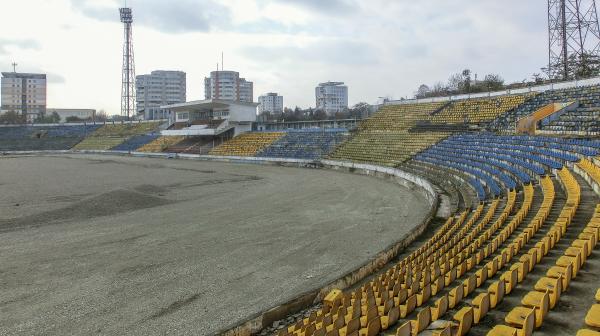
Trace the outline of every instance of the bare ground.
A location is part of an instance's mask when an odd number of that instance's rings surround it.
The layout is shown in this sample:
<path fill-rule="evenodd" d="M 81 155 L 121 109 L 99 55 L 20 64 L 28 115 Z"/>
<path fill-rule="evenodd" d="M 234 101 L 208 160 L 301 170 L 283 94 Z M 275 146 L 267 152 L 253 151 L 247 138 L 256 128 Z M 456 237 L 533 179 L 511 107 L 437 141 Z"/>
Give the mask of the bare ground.
<path fill-rule="evenodd" d="M 206 335 L 288 300 L 298 294 L 325 284 L 354 269 L 394 242 L 398 241 L 423 219 L 429 209 L 425 199 L 404 188 L 378 179 L 330 171 L 177 160 L 97 156 L 70 155 L 35 157 L 0 157 L 0 335 Z"/>

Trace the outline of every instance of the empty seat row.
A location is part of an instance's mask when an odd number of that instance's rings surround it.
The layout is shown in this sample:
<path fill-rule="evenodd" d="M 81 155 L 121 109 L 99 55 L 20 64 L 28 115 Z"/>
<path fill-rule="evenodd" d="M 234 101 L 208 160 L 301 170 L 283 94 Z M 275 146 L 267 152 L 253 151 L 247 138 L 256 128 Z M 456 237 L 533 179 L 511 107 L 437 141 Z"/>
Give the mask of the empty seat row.
<path fill-rule="evenodd" d="M 285 134 L 282 132 L 250 132 L 241 134 L 211 150 L 209 154 L 211 155 L 234 156 L 255 156 L 262 150 L 267 147 L 280 138 Z"/>

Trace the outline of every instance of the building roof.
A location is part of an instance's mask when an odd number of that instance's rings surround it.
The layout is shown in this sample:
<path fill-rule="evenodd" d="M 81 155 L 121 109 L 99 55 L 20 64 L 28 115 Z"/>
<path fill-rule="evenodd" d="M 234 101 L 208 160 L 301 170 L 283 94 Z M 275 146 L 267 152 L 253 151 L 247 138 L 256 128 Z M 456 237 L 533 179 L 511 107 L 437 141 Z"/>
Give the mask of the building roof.
<path fill-rule="evenodd" d="M 28 73 L 8 72 L 2 72 L 2 76 L 5 78 L 25 78 L 46 79 L 46 74 Z"/>
<path fill-rule="evenodd" d="M 206 100 L 201 100 L 193 101 L 182 103 L 161 106 L 162 109 L 168 109 L 175 112 L 182 111 L 204 110 L 214 108 L 224 108 L 233 105 L 247 106 L 256 107 L 260 104 L 256 103 L 242 102 L 228 100 L 214 99 L 210 99 Z"/>

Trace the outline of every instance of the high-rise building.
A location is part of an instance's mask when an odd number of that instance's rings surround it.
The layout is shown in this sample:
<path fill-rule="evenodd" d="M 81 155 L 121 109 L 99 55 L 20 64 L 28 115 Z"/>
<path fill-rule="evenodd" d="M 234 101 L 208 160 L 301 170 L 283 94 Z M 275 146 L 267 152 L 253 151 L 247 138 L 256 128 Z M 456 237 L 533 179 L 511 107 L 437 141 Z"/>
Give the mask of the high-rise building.
<path fill-rule="evenodd" d="M 214 71 L 210 73 L 210 77 L 205 77 L 205 99 L 217 99 L 244 102 L 253 102 L 253 83 L 244 78 L 240 78 L 239 73 L 234 71 Z"/>
<path fill-rule="evenodd" d="M 324 82 L 326 83 L 321 83 L 315 88 L 316 108 L 325 111 L 329 115 L 341 112 L 348 107 L 348 87 L 342 82 Z"/>
<path fill-rule="evenodd" d="M 136 88 L 137 94 L 136 99 L 137 111 L 138 115 L 143 115 L 145 120 L 168 119 L 170 111 L 166 109 L 162 109 L 161 106 L 177 104 L 186 102 L 186 73 L 181 71 L 167 71 L 160 70 L 154 71 L 149 74 L 136 76 Z"/>
<path fill-rule="evenodd" d="M 259 114 L 263 114 L 264 112 L 268 112 L 275 115 L 282 114 L 284 109 L 283 104 L 283 96 L 281 96 L 276 93 L 267 93 L 267 94 L 259 96 L 258 101 L 259 104 L 258 109 Z"/>
<path fill-rule="evenodd" d="M 0 109 L 4 112 L 8 112 L 12 111 L 24 116 L 27 122 L 32 122 L 37 118 L 45 114 L 46 110 L 47 85 L 46 74 L 21 73 L 13 72 L 2 72 L 1 87 L 1 105 Z"/>

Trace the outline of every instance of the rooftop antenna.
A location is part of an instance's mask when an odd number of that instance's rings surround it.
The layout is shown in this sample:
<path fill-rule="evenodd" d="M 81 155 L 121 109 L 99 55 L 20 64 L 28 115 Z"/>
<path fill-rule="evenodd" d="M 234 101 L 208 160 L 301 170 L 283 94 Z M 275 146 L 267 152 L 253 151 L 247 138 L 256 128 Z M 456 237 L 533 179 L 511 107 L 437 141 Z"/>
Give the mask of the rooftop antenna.
<path fill-rule="evenodd" d="M 16 73 L 16 66 L 19 65 L 15 62 L 12 63 L 13 68 L 13 72 Z"/>
<path fill-rule="evenodd" d="M 224 54 L 222 50 L 221 61 L 222 61 L 221 64 L 221 70 L 224 71 Z"/>

